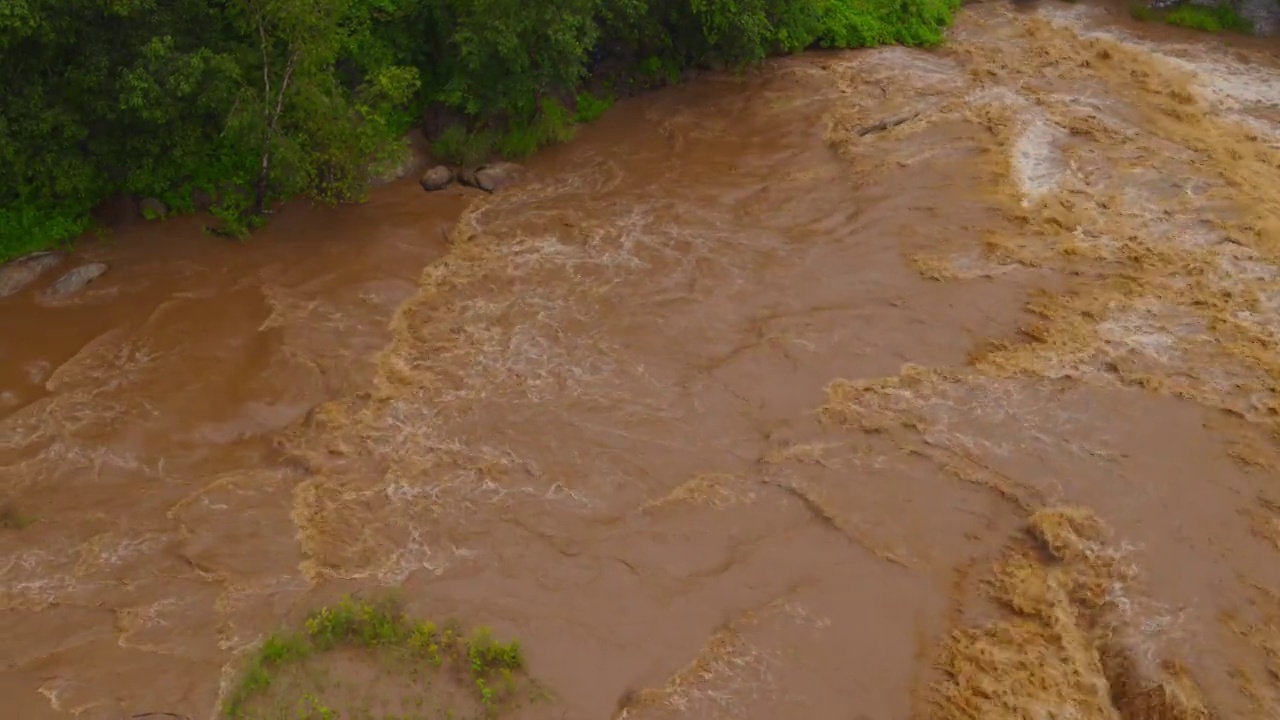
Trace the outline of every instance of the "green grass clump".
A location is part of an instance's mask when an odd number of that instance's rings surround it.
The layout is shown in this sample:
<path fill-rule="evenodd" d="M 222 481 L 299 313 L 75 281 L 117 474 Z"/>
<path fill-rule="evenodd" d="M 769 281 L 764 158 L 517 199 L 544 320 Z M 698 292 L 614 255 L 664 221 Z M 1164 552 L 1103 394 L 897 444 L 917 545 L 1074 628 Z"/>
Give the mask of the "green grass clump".
<path fill-rule="evenodd" d="M 576 107 L 575 120 L 579 123 L 590 123 L 602 116 L 615 102 L 611 95 L 599 96 L 587 91 L 578 94 L 576 98 Z"/>
<path fill-rule="evenodd" d="M 90 223 L 88 213 L 69 208 L 42 208 L 26 205 L 0 209 L 0 263 L 39 251 L 57 247 L 88 230 Z"/>
<path fill-rule="evenodd" d="M 821 7 L 820 29 L 817 35 L 817 43 L 823 47 L 842 48 L 874 47 L 892 44 L 915 46 L 935 46 L 943 41 L 945 29 L 949 27 L 960 4 L 960 0 L 913 0 L 901 2 L 886 2 L 882 0 L 827 0 Z"/>
<path fill-rule="evenodd" d="M 254 653 L 223 705 L 224 716 L 232 720 L 284 717 L 323 720 L 349 716 L 335 708 L 341 705 L 326 698 L 324 692 L 342 686 L 342 680 L 317 682 L 315 678 L 328 675 L 322 662 L 330 652 L 361 651 L 376 659 L 381 673 L 402 676 L 405 689 L 430 687 L 429 671 L 454 681 L 487 716 L 492 716 L 516 696 L 524 676 L 525 662 L 518 642 L 499 643 L 488 628 L 480 628 L 465 636 L 456 621 L 441 625 L 409 618 L 395 599 L 360 600 L 346 597 L 337 604 L 321 608 L 307 615 L 302 632 L 279 632 L 268 637 Z M 275 714 L 256 712 L 265 706 L 277 708 Z M 424 700 L 417 698 L 413 706 L 420 707 Z M 455 708 L 443 708 L 452 714 Z"/>
<path fill-rule="evenodd" d="M 1165 22 L 1174 25 L 1209 32 L 1218 32 L 1227 31 L 1245 33 L 1251 33 L 1253 29 L 1252 23 L 1240 15 L 1238 11 L 1228 5 L 1221 5 L 1209 7 L 1199 5 L 1185 4 L 1172 9 L 1165 17 Z"/>
<path fill-rule="evenodd" d="M 1159 21 L 1172 25 L 1208 32 L 1227 32 L 1252 33 L 1254 29 L 1252 23 L 1241 15 L 1236 9 L 1228 5 L 1206 6 L 1190 4 L 1183 4 L 1167 11 L 1156 10 L 1144 4 L 1137 4 L 1130 7 L 1130 15 L 1138 20 L 1146 22 Z"/>
<path fill-rule="evenodd" d="M 438 161 L 458 165 L 477 165 L 495 156 L 510 159 L 527 158 L 543 147 L 564 143 L 573 138 L 576 132 L 576 116 L 555 99 L 545 99 L 531 120 L 520 120 L 509 122 L 502 133 L 487 129 L 469 131 L 461 125 L 453 125 L 443 131 L 432 143 L 431 152 Z"/>

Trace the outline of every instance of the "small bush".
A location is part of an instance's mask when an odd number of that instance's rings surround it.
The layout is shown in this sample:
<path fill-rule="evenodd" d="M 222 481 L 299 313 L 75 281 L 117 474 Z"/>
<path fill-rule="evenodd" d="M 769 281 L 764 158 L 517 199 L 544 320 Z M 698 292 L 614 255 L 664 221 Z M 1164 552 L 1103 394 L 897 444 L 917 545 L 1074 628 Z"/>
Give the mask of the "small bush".
<path fill-rule="evenodd" d="M 71 208 L 45 208 L 26 205 L 0 209 L 0 263 L 34 252 L 58 246 L 86 231 L 90 224 L 87 211 L 77 211 Z"/>
<path fill-rule="evenodd" d="M 614 100 L 612 96 L 599 97 L 588 91 L 577 94 L 575 120 L 580 123 L 589 123 L 596 120 L 612 107 Z"/>
<path fill-rule="evenodd" d="M 335 605 L 323 607 L 307 615 L 302 632 L 279 632 L 268 637 L 252 656 L 224 702 L 224 717 L 236 720 L 251 716 L 250 707 L 270 692 L 287 694 L 297 691 L 297 687 L 281 680 L 297 676 L 297 668 L 322 661 L 325 651 L 362 649 L 376 654 L 387 671 L 405 673 L 416 682 L 424 670 L 447 668 L 454 677 L 464 678 L 472 687 L 474 700 L 490 710 L 513 698 L 522 680 L 526 681 L 524 658 L 518 642 L 497 642 L 488 628 L 480 627 L 468 636 L 454 620 L 439 626 L 431 622 L 414 620 L 404 615 L 402 603 L 392 595 L 376 599 L 363 600 L 346 597 Z M 330 717 L 319 710 L 324 706 L 321 698 L 305 694 L 297 705 L 305 711 L 299 717 Z M 332 717 L 348 717 L 338 712 Z"/>
<path fill-rule="evenodd" d="M 498 140 L 492 132 L 485 130 L 470 132 L 461 125 L 454 125 L 442 132 L 431 145 L 432 156 L 443 162 L 461 165 L 473 165 L 484 161 L 492 155 L 499 144 Z"/>
<path fill-rule="evenodd" d="M 545 146 L 563 143 L 572 139 L 576 133 L 574 119 L 566 108 L 559 102 L 553 99 L 543 101 L 536 125 L 538 139 L 541 145 Z"/>
<path fill-rule="evenodd" d="M 1168 24 L 1209 32 L 1219 32 L 1226 31 L 1248 33 L 1253 31 L 1252 23 L 1243 17 L 1230 5 L 1207 6 L 1184 4 L 1173 9 L 1164 18 Z"/>
<path fill-rule="evenodd" d="M 1190 4 L 1182 4 L 1166 12 L 1154 9 L 1143 3 L 1130 5 L 1130 16 L 1142 22 L 1160 21 L 1171 25 L 1209 32 L 1229 32 L 1252 33 L 1254 29 L 1251 22 L 1242 16 L 1232 7 L 1228 5 L 1206 6 Z"/>

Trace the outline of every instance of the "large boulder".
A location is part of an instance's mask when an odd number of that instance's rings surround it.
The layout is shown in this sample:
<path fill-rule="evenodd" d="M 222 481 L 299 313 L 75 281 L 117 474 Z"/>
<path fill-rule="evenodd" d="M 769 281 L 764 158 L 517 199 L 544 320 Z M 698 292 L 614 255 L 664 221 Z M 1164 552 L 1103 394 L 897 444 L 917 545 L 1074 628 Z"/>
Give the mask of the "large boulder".
<path fill-rule="evenodd" d="M 99 262 L 81 265 L 66 273 L 53 283 L 44 293 L 45 298 L 51 300 L 59 300 L 67 297 L 83 289 L 89 284 L 108 270 L 108 265 Z"/>
<path fill-rule="evenodd" d="M 488 192 L 492 192 L 518 182 L 524 176 L 524 168 L 518 164 L 507 162 L 490 163 L 473 169 L 465 169 L 458 174 L 459 183 Z"/>
<path fill-rule="evenodd" d="M 45 272 L 62 262 L 63 258 L 62 253 L 50 252 L 38 252 L 12 261 L 0 266 L 0 298 L 13 295 L 29 285 Z"/>
<path fill-rule="evenodd" d="M 451 169 L 443 165 L 439 165 L 430 169 L 421 177 L 420 182 L 423 189 L 429 192 L 441 190 L 451 184 L 454 179 L 454 174 Z"/>

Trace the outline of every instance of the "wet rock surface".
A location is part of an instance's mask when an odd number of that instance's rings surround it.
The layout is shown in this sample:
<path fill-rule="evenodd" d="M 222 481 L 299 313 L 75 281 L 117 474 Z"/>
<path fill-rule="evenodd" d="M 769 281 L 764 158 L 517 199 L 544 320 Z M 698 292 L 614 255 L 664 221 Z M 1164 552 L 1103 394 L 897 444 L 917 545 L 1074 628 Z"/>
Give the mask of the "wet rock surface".
<path fill-rule="evenodd" d="M 506 162 L 500 162 L 480 166 L 473 169 L 468 168 L 459 172 L 458 180 L 461 184 L 488 192 L 493 192 L 518 182 L 524 177 L 524 168 L 518 164 Z"/>
<path fill-rule="evenodd" d="M 59 300 L 64 299 L 82 290 L 108 270 L 108 266 L 104 263 L 96 262 L 81 265 L 59 277 L 44 293 L 44 297 L 49 300 Z"/>
<path fill-rule="evenodd" d="M 430 169 L 420 178 L 420 184 L 425 191 L 431 192 L 440 190 L 450 185 L 454 179 L 454 174 L 452 170 L 446 166 L 440 165 Z"/>
<path fill-rule="evenodd" d="M 12 295 L 27 287 L 47 271 L 61 263 L 63 259 L 62 253 L 52 252 L 42 252 L 25 256 L 0 266 L 0 298 Z"/>

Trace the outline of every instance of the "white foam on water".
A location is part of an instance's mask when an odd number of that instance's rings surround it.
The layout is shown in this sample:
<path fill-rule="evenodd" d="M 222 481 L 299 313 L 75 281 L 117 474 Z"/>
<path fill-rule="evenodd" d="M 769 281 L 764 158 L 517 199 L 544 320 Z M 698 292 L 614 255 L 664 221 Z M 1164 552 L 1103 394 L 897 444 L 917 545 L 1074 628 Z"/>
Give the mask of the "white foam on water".
<path fill-rule="evenodd" d="M 1082 37 L 1107 39 L 1144 52 L 1192 76 L 1194 93 L 1204 102 L 1254 130 L 1273 147 L 1280 147 L 1280 67 L 1272 67 L 1224 46 L 1216 46 L 1212 37 L 1206 37 L 1205 42 L 1194 44 L 1155 43 L 1144 41 L 1116 28 L 1086 29 L 1082 22 L 1097 11 L 1090 8 L 1055 8 L 1045 7 L 1040 14 L 1057 24 L 1066 25 Z M 1262 119 L 1251 112 L 1257 110 L 1274 111 L 1277 120 Z"/>
<path fill-rule="evenodd" d="M 1011 149 L 1013 176 L 1023 196 L 1024 206 L 1059 188 L 1061 178 L 1066 170 L 1066 164 L 1059 146 L 1066 135 L 1064 130 L 1051 122 L 1043 114 L 1033 111 L 1025 111 L 1021 118 L 1023 125 Z"/>
<path fill-rule="evenodd" d="M 1045 112 L 1019 92 L 1004 86 L 982 88 L 969 94 L 967 101 L 970 106 L 994 105 L 1006 107 L 1014 118 L 1016 133 L 1010 152 L 1011 173 L 1021 195 L 1024 206 L 1028 206 L 1060 187 L 1063 177 L 1071 171 L 1061 148 L 1069 133 L 1052 121 Z"/>

